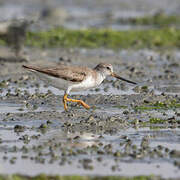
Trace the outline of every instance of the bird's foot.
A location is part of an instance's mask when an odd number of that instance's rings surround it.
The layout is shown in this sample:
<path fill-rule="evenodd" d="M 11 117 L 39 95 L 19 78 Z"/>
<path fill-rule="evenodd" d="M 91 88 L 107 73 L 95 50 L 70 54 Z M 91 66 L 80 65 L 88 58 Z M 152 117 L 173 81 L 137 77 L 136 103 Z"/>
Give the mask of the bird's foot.
<path fill-rule="evenodd" d="M 90 109 L 90 106 L 83 101 L 81 100 L 77 100 L 79 101 L 78 104 L 83 106 L 84 108 L 89 109 Z"/>
<path fill-rule="evenodd" d="M 83 106 L 84 108 L 89 109 L 90 109 L 90 106 L 83 101 L 81 100 L 67 98 L 67 94 L 65 94 L 63 98 L 64 108 L 67 112 L 67 102 L 75 102 Z"/>

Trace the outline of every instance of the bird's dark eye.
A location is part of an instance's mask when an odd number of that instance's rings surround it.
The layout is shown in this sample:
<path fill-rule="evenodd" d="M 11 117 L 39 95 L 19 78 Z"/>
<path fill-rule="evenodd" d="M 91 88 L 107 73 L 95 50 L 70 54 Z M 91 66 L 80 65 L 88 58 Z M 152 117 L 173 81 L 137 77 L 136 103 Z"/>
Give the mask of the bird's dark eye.
<path fill-rule="evenodd" d="M 111 70 L 110 67 L 106 67 L 106 69 Z"/>

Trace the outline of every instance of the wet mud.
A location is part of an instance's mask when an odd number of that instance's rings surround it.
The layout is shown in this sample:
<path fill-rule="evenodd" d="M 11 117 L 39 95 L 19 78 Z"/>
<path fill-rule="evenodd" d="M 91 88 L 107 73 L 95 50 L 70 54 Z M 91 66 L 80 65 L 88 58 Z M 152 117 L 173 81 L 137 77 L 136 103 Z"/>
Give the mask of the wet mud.
<path fill-rule="evenodd" d="M 101 49 L 96 50 L 78 49 L 46 49 L 42 50 L 26 48 L 26 53 L 30 60 L 28 62 L 16 61 L 8 61 L 8 58 L 1 61 L 0 72 L 0 165 L 1 163 L 0 173 L 9 174 L 18 173 L 28 175 L 36 175 L 42 173 L 54 175 L 70 175 L 74 174 L 83 175 L 118 175 L 125 176 L 148 175 L 159 175 L 165 178 L 176 178 L 180 177 L 180 147 L 179 143 L 180 131 L 180 96 L 179 51 L 162 51 L 158 52 L 147 50 L 132 51 L 128 50 L 116 51 Z M 114 67 L 114 71 L 123 77 L 137 82 L 139 85 L 130 85 L 115 79 L 109 78 L 99 87 L 95 89 L 77 93 L 71 93 L 70 97 L 83 100 L 91 106 L 91 110 L 87 110 L 75 103 L 68 103 L 68 112 L 64 111 L 62 100 L 63 95 L 63 91 L 54 88 L 38 79 L 34 74 L 30 73 L 22 68 L 22 64 L 34 64 L 47 65 L 64 63 L 65 64 L 81 65 L 93 67 L 100 62 L 110 62 Z M 2 54 L 9 55 L 8 48 L 1 48 Z"/>

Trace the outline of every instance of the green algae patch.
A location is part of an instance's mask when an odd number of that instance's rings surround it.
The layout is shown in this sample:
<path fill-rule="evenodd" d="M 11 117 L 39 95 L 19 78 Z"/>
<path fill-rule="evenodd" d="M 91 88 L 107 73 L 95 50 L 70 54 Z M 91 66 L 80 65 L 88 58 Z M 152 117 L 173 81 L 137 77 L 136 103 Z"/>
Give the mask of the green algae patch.
<path fill-rule="evenodd" d="M 121 109 L 127 109 L 128 107 L 129 106 L 121 105 L 115 105 L 111 107 Z"/>
<path fill-rule="evenodd" d="M 47 176 L 43 174 L 41 175 L 40 175 L 33 177 L 17 175 L 0 175 L 0 180 L 160 180 L 163 178 L 152 176 L 144 176 L 128 177 L 109 176 L 91 176 Z"/>
<path fill-rule="evenodd" d="M 4 46 L 5 45 L 6 45 L 5 41 L 1 39 L 0 40 L 0 45 Z"/>
<path fill-rule="evenodd" d="M 134 108 L 137 112 L 137 110 L 144 111 L 148 110 L 161 109 L 156 107 L 150 106 L 137 106 Z"/>
<path fill-rule="evenodd" d="M 146 30 L 137 30 L 119 31 L 103 29 L 97 29 L 77 30 L 73 30 L 67 29 L 60 27 L 46 31 L 38 32 L 27 32 L 27 38 L 26 45 L 31 46 L 43 48 L 46 47 L 63 47 L 67 48 L 74 47 L 97 48 L 101 48 L 101 47 L 110 49 L 133 48 L 160 48 L 164 47 L 171 48 L 176 48 L 180 47 L 180 30 L 173 28 L 152 29 Z"/>
<path fill-rule="evenodd" d="M 155 107 L 170 108 L 180 108 L 180 103 L 178 103 L 175 99 L 173 100 L 168 101 L 168 100 L 163 102 L 159 101 L 156 102 L 151 105 L 154 105 Z"/>
<path fill-rule="evenodd" d="M 61 27 L 57 27 L 46 31 L 34 32 L 27 32 L 26 45 L 34 47 L 45 48 L 61 47 L 66 48 L 74 47 L 95 48 L 119 49 L 132 48 L 136 49 L 145 48 L 180 48 L 180 30 L 172 27 L 170 28 L 166 27 L 166 28 L 153 29 L 141 30 L 135 30 L 119 31 L 107 29 L 97 29 L 75 30 L 68 29 Z M 0 45 L 7 45 L 7 42 L 0 38 Z"/>
<path fill-rule="evenodd" d="M 169 109 L 173 109 L 180 108 L 180 103 L 175 100 L 168 100 L 163 102 L 159 101 L 153 103 L 149 103 L 145 105 L 139 106 L 135 106 L 134 110 L 138 111 L 137 110 L 143 111 L 150 110 L 156 110 L 165 109 L 163 110 Z"/>
<path fill-rule="evenodd" d="M 151 124 L 163 124 L 164 123 L 168 121 L 160 118 L 150 118 L 149 121 Z"/>

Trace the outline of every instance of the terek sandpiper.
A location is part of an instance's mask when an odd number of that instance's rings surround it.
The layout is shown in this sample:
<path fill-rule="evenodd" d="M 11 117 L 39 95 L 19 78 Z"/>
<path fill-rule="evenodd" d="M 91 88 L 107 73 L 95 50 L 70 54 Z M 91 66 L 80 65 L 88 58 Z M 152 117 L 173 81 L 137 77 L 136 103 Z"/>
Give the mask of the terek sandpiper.
<path fill-rule="evenodd" d="M 64 89 L 65 91 L 63 98 L 64 109 L 67 111 L 67 102 L 76 102 L 84 107 L 84 108 L 89 109 L 90 107 L 89 105 L 84 102 L 85 101 L 75 99 L 71 99 L 67 97 L 70 91 L 79 91 L 93 88 L 99 86 L 107 76 L 111 76 L 127 82 L 129 83 L 136 84 L 135 82 L 125 79 L 119 76 L 113 72 L 113 68 L 111 64 L 101 63 L 100 63 L 93 69 L 87 67 L 71 66 L 62 65 L 58 65 L 55 67 L 47 68 L 43 68 L 27 65 L 23 65 L 23 67 L 27 69 L 37 73 L 40 77 L 40 78 L 44 80 L 51 85 L 55 87 L 60 89 Z"/>

